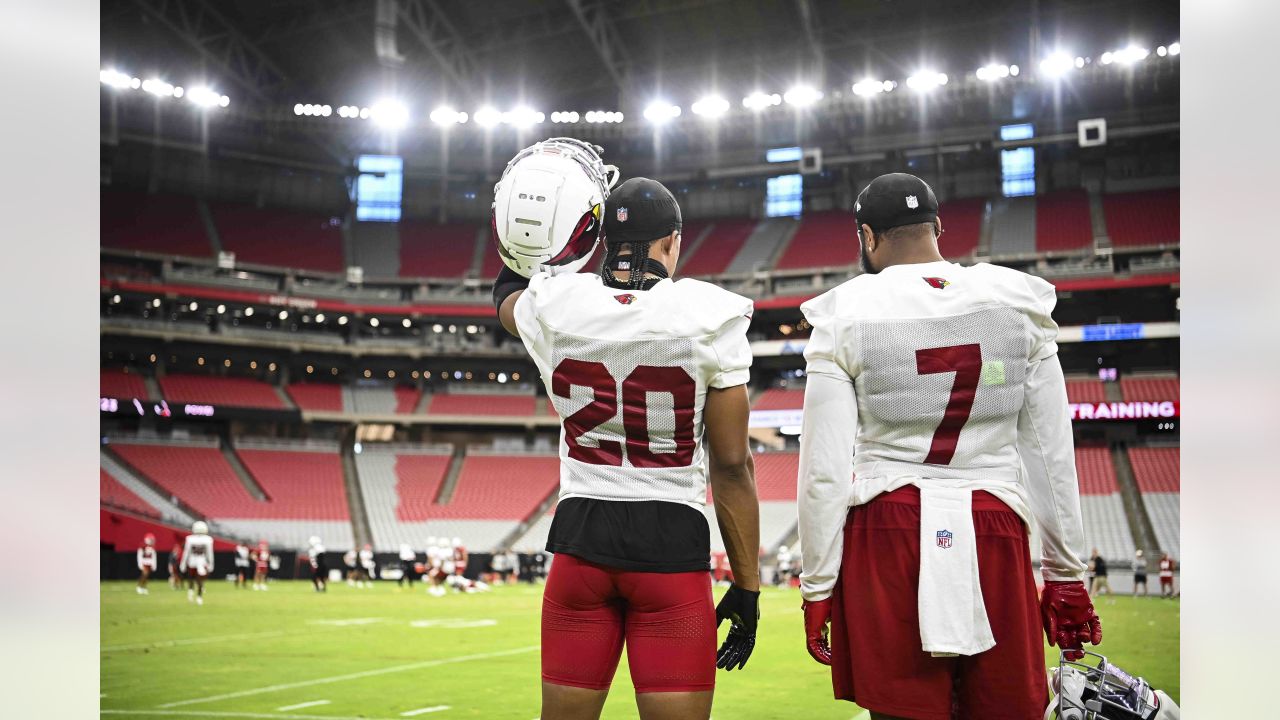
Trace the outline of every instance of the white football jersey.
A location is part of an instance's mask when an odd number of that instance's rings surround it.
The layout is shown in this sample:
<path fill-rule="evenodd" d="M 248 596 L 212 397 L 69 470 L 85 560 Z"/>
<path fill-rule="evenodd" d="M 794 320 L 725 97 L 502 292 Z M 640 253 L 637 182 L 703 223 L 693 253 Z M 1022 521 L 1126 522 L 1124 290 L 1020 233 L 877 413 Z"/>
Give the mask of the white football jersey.
<path fill-rule="evenodd" d="M 1047 579 L 1075 579 L 1083 569 L 1083 540 L 1071 429 L 1062 372 L 1056 356 L 1057 326 L 1051 316 L 1057 298 L 1052 284 L 1028 274 L 984 263 L 968 267 L 944 262 L 894 265 L 876 274 L 862 274 L 801 306 L 813 329 L 805 351 L 808 377 L 799 484 L 805 587 L 813 599 L 829 590 L 839 566 L 838 536 L 847 508 L 906 484 L 947 486 L 986 490 L 1005 501 L 1029 523 L 1033 514 L 1044 532 L 1044 566 Z"/>
<path fill-rule="evenodd" d="M 214 556 L 214 546 L 212 538 L 206 534 L 191 534 L 186 537 L 180 568 L 185 571 L 189 568 L 202 569 L 207 572 L 211 572 L 213 568 Z"/>
<path fill-rule="evenodd" d="M 556 412 L 562 418 L 560 499 L 578 497 L 620 501 L 664 500 L 701 508 L 705 503 L 707 471 L 703 442 L 703 409 L 708 388 L 727 388 L 747 383 L 752 356 L 746 334 L 753 310 L 752 301 L 708 283 L 690 279 L 660 281 L 648 291 L 607 288 L 599 276 L 582 273 L 553 275 L 536 274 L 516 304 L 515 315 L 520 336 L 537 365 Z"/>

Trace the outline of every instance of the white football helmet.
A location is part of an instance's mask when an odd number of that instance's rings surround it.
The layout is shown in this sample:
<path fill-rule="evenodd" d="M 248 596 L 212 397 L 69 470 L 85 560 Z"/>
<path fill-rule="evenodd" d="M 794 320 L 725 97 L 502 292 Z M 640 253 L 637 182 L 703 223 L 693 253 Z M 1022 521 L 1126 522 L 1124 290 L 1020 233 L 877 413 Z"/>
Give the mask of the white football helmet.
<path fill-rule="evenodd" d="M 209 530 L 207 523 L 203 521 L 195 521 L 192 526 L 192 532 L 195 534 L 208 534 Z"/>
<path fill-rule="evenodd" d="M 311 536 L 309 539 L 309 545 L 314 546 L 321 544 L 321 539 L 317 536 Z"/>
<path fill-rule="evenodd" d="M 1056 696 L 1046 710 L 1044 720 L 1180 720 L 1180 708 L 1165 692 L 1153 689 L 1142 677 L 1134 677 L 1108 661 L 1104 655 L 1085 651 L 1085 657 L 1078 661 L 1070 661 L 1060 654 L 1060 665 L 1049 674 L 1049 688 Z"/>
<path fill-rule="evenodd" d="M 498 252 L 507 267 L 526 278 L 542 270 L 556 272 L 576 272 L 588 261 L 602 235 L 604 203 L 619 176 L 618 168 L 602 163 L 599 147 L 571 138 L 551 138 L 525 148 L 509 162 L 495 187 L 490 229 Z"/>
<path fill-rule="evenodd" d="M 453 537 L 455 538 L 452 538 L 452 544 L 455 548 L 462 545 L 461 539 L 457 537 Z"/>

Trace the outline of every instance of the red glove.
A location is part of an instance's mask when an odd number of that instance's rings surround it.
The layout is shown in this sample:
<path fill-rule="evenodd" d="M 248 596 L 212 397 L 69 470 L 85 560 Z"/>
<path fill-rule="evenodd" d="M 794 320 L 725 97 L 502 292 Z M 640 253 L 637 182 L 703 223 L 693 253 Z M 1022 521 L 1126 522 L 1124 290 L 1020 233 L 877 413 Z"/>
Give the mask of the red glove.
<path fill-rule="evenodd" d="M 1060 647 L 1068 661 L 1080 660 L 1084 654 L 1082 648 L 1083 643 L 1100 644 L 1102 637 L 1101 622 L 1095 611 L 1083 581 L 1048 581 L 1045 585 L 1041 598 L 1041 614 L 1043 626 L 1049 645 Z"/>
<path fill-rule="evenodd" d="M 824 665 L 830 666 L 833 661 L 828 639 L 828 627 L 831 617 L 831 598 L 817 601 L 806 601 L 802 603 L 802 609 L 804 613 L 804 620 L 807 650 L 814 660 Z"/>

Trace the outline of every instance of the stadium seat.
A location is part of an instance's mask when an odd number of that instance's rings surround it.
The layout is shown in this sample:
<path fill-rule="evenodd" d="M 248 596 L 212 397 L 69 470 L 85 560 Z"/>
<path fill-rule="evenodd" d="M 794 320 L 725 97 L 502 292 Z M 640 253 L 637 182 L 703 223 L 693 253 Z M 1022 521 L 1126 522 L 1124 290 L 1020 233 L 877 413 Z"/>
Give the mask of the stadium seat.
<path fill-rule="evenodd" d="M 161 513 L 155 508 L 129 489 L 104 469 L 100 469 L 100 503 L 106 505 L 157 518 L 161 517 Z"/>
<path fill-rule="evenodd" d="M 343 397 L 341 385 L 329 383 L 311 383 L 303 382 L 290 384 L 286 389 L 290 397 L 299 409 L 338 412 L 343 412 Z"/>
<path fill-rule="evenodd" d="M 1147 402 L 1178 401 L 1180 397 L 1179 377 L 1170 375 L 1152 376 L 1123 376 L 1120 381 L 1121 389 L 1124 399 L 1131 402 Z"/>
<path fill-rule="evenodd" d="M 536 400 L 535 395 L 462 393 L 455 394 L 445 393 L 433 394 L 426 409 L 427 414 L 440 415 L 530 416 L 536 413 Z"/>
<path fill-rule="evenodd" d="M 104 191 L 101 195 L 100 219 L 101 243 L 103 247 L 171 255 L 207 258 L 213 256 L 213 248 L 198 211 L 197 202 L 194 198 L 181 196 L 149 195 L 142 193 L 114 191 Z"/>
<path fill-rule="evenodd" d="M 804 388 L 768 388 L 758 397 L 752 406 L 752 410 L 799 410 L 803 408 Z"/>
<path fill-rule="evenodd" d="M 453 278 L 465 276 L 471 270 L 476 248 L 476 237 L 482 226 L 472 223 L 442 225 L 418 220 L 405 220 L 400 223 L 400 276 L 407 277 Z"/>
<path fill-rule="evenodd" d="M 1180 188 L 1171 188 L 1136 192 L 1105 194 L 1102 198 L 1103 208 L 1108 234 L 1114 247 L 1147 247 L 1180 244 Z"/>
<path fill-rule="evenodd" d="M 403 541 L 419 551 L 425 548 L 427 539 L 432 533 L 424 526 L 429 517 L 429 509 L 436 499 L 450 464 L 451 456 L 448 452 L 411 452 L 387 448 L 370 448 L 355 457 L 358 476 L 375 549 L 381 552 L 395 551 Z"/>
<path fill-rule="evenodd" d="M 1075 453 L 1077 474 L 1080 486 L 1082 521 L 1084 525 L 1086 553 L 1097 547 L 1103 557 L 1115 563 L 1127 563 L 1136 549 L 1117 482 L 1110 449 L 1105 447 L 1077 447 Z M 1040 534 L 1037 526 L 1033 531 L 1030 547 L 1031 557 L 1038 562 L 1041 555 Z"/>
<path fill-rule="evenodd" d="M 1161 549 L 1176 558 L 1180 556 L 1180 449 L 1176 447 L 1130 447 L 1128 453 L 1138 487 Z"/>
<path fill-rule="evenodd" d="M 129 468 L 120 463 L 104 450 L 100 455 L 100 469 L 130 493 L 138 498 L 166 521 L 188 526 L 195 518 L 174 504 L 171 497 L 164 497 Z"/>
<path fill-rule="evenodd" d="M 971 257 L 977 249 L 980 239 L 984 214 L 987 202 L 986 198 L 968 198 L 941 202 L 939 208 L 939 215 L 944 231 L 938 241 L 940 251 L 944 258 L 951 260 Z"/>
<path fill-rule="evenodd" d="M 776 269 L 782 270 L 793 269 L 849 266 L 857 262 L 858 244 L 853 214 L 846 211 L 828 211 L 802 214 L 800 225 L 776 265 Z"/>
<path fill-rule="evenodd" d="M 1083 189 L 1073 189 L 1046 194 L 1036 198 L 1035 236 L 1037 252 L 1064 252 L 1084 249 L 1093 246 L 1093 236 L 1088 197 Z"/>
<path fill-rule="evenodd" d="M 679 267 L 679 274 L 683 276 L 703 276 L 721 274 L 742 248 L 757 222 L 747 219 L 719 219 L 700 243 L 691 252 Z"/>
<path fill-rule="evenodd" d="M 1069 378 L 1066 382 L 1068 401 L 1072 403 L 1101 403 L 1106 402 L 1106 391 L 1104 385 L 1098 379 L 1079 379 Z"/>
<path fill-rule="evenodd" d="M 126 369 L 114 368 L 102 368 L 100 372 L 100 392 L 101 396 L 121 399 L 130 398 L 149 399 L 150 394 L 148 391 L 143 377 L 136 372 L 131 372 Z"/>
<path fill-rule="evenodd" d="M 431 516 L 439 518 L 468 519 L 504 519 L 518 522 L 524 519 L 558 487 L 560 473 L 558 456 L 492 455 L 468 455 L 463 462 L 452 497 L 447 504 L 438 504 L 431 509 Z"/>
<path fill-rule="evenodd" d="M 397 386 L 394 390 L 396 404 L 394 412 L 397 414 L 413 414 L 421 398 L 422 392 L 417 388 L 413 387 Z"/>
<path fill-rule="evenodd" d="M 269 383 L 249 378 L 193 375 L 176 373 L 160 378 L 159 382 L 165 399 L 171 402 L 196 403 L 245 407 L 284 409 L 285 405 Z"/>
<path fill-rule="evenodd" d="M 329 272 L 343 272 L 346 265 L 343 255 L 343 239 L 340 225 L 334 225 L 330 216 L 237 204 L 218 204 L 211 208 L 223 249 L 235 253 L 238 262 Z"/>

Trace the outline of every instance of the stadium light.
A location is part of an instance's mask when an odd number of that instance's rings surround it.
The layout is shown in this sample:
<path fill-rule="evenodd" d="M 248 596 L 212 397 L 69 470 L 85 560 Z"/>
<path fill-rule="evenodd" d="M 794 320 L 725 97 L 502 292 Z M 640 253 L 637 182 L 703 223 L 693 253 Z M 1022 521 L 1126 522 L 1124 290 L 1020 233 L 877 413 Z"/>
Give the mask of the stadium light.
<path fill-rule="evenodd" d="M 133 78 L 129 75 L 113 69 L 104 69 L 100 71 L 100 82 L 114 88 L 121 89 L 127 89 L 131 87 L 137 87 L 133 84 Z"/>
<path fill-rule="evenodd" d="M 188 306 L 189 311 L 194 312 L 198 310 L 198 301 L 191 301 Z"/>
<path fill-rule="evenodd" d="M 661 100 L 657 100 L 650 103 L 644 110 L 643 114 L 646 119 L 656 125 L 661 125 L 675 118 L 680 116 L 682 111 L 680 107 Z"/>
<path fill-rule="evenodd" d="M 940 73 L 930 70 L 927 70 L 918 72 L 907 79 L 906 83 L 908 87 L 920 92 L 927 92 L 946 84 L 949 80 L 948 76 L 944 73 Z"/>
<path fill-rule="evenodd" d="M 545 121 L 545 117 L 544 113 L 532 110 L 526 106 L 520 106 L 510 111 L 502 114 L 502 121 L 515 127 L 520 128 L 525 128 Z"/>
<path fill-rule="evenodd" d="M 406 318 L 402 319 L 402 326 L 407 329 L 411 327 L 412 324 L 410 319 L 409 318 Z"/>
<path fill-rule="evenodd" d="M 445 126 L 453 124 L 462 124 L 466 122 L 468 118 L 467 113 L 455 111 L 453 108 L 446 106 L 440 106 L 433 110 L 430 115 L 430 120 L 437 125 Z"/>
<path fill-rule="evenodd" d="M 172 97 L 176 88 L 171 84 L 156 78 L 151 78 L 142 82 L 141 86 L 143 91 L 158 97 Z"/>
<path fill-rule="evenodd" d="M 278 319 L 282 321 L 286 320 L 288 317 L 288 312 L 282 309 L 278 314 Z"/>
<path fill-rule="evenodd" d="M 717 95 L 705 96 L 694 103 L 691 107 L 692 112 L 697 115 L 710 119 L 718 118 L 726 113 L 730 107 L 730 103 L 722 97 Z"/>
<path fill-rule="evenodd" d="M 813 105 L 823 98 L 823 93 L 809 85 L 800 84 L 792 87 L 783 95 L 783 100 L 788 104 L 797 107 L 807 107 Z"/>
<path fill-rule="evenodd" d="M 217 314 L 222 315 L 220 314 L 225 314 L 226 308 L 225 304 L 219 304 L 216 309 Z"/>
<path fill-rule="evenodd" d="M 323 323 L 325 320 L 325 315 L 322 313 L 318 313 L 315 317 L 315 322 L 319 323 Z"/>
<path fill-rule="evenodd" d="M 755 111 L 760 111 L 769 107 L 780 105 L 782 101 L 782 97 L 778 93 L 768 94 L 757 91 L 743 98 L 742 103 L 743 107 Z"/>
<path fill-rule="evenodd" d="M 409 112 L 407 107 L 401 102 L 394 100 L 384 100 L 374 104 L 370 111 L 370 117 L 376 125 L 393 130 L 405 127 L 409 121 Z"/>
<path fill-rule="evenodd" d="M 1146 58 L 1150 55 L 1150 51 L 1142 47 L 1135 44 L 1130 44 L 1126 48 L 1109 53 L 1111 57 L 1111 61 L 1126 65 L 1132 65 Z M 1104 53 L 1102 60 L 1103 64 L 1110 64 L 1107 57 L 1108 53 Z"/>
<path fill-rule="evenodd" d="M 221 94 L 205 86 L 198 86 L 192 88 L 186 92 L 185 96 L 188 101 L 200 107 L 212 107 L 220 104 L 221 98 Z M 301 106 L 295 105 L 294 110 L 296 114 L 300 114 Z"/>
<path fill-rule="evenodd" d="M 1040 70 L 1046 75 L 1052 78 L 1060 78 L 1064 76 L 1077 66 L 1069 54 L 1060 52 L 1056 52 L 1043 59 L 1040 63 Z"/>
<path fill-rule="evenodd" d="M 560 111 L 551 113 L 551 121 L 557 123 L 576 123 L 579 121 L 580 117 L 579 113 L 575 111 Z"/>
<path fill-rule="evenodd" d="M 243 314 L 247 317 L 252 317 L 254 314 L 254 307 L 246 307 Z"/>
<path fill-rule="evenodd" d="M 376 328 L 379 326 L 380 322 L 377 317 L 374 317 L 370 319 L 369 323 L 372 327 Z"/>
<path fill-rule="evenodd" d="M 501 114 L 497 110 L 490 106 L 485 106 L 475 111 L 472 117 L 478 125 L 488 128 L 498 124 L 501 120 Z"/>
<path fill-rule="evenodd" d="M 857 95 L 861 97 L 870 97 L 878 94 L 892 91 L 896 87 L 896 83 L 887 80 L 883 81 L 868 78 L 860 81 L 852 85 L 852 91 Z"/>
<path fill-rule="evenodd" d="M 348 320 L 347 316 L 340 316 L 338 320 L 338 324 L 341 326 L 345 326 L 348 322 Z"/>
<path fill-rule="evenodd" d="M 1168 45 L 1168 54 L 1171 56 L 1176 56 L 1180 55 L 1180 42 L 1176 41 Z"/>
<path fill-rule="evenodd" d="M 975 74 L 978 79 L 989 82 L 1007 78 L 1014 73 L 1012 66 L 994 63 L 978 68 Z"/>

